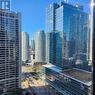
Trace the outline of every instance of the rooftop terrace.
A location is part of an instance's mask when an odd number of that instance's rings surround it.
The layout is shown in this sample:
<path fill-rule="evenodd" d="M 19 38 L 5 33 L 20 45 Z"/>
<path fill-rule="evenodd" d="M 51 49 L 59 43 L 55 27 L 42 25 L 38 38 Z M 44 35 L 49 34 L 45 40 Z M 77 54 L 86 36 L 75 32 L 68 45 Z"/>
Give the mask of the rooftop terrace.
<path fill-rule="evenodd" d="M 63 69 L 59 67 L 49 63 L 43 66 L 54 71 L 55 72 L 56 72 L 65 76 L 72 79 L 84 84 L 84 85 L 91 86 L 92 84 L 92 72 L 89 72 L 81 69 L 75 68 L 69 68 L 65 70 L 61 70 Z"/>
<path fill-rule="evenodd" d="M 78 68 L 74 68 L 72 69 L 64 70 L 62 73 L 68 76 L 69 77 L 70 77 L 77 80 L 78 81 L 82 82 L 89 86 L 91 85 L 92 75 L 92 73 L 84 70 L 76 69 Z"/>

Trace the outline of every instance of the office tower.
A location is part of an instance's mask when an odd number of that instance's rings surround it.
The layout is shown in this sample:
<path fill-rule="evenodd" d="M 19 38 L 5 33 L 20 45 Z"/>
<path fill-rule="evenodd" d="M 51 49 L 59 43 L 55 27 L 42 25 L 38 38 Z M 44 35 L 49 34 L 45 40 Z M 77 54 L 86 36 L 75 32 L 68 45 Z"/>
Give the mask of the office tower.
<path fill-rule="evenodd" d="M 68 52 L 67 47 L 66 36 L 64 32 L 55 32 L 56 40 L 56 49 L 55 50 L 56 54 L 55 52 L 56 57 L 55 61 L 56 60 L 55 64 L 56 62 L 56 65 L 62 67 L 64 63 L 64 61 L 68 58 L 68 54 L 67 56 Z"/>
<path fill-rule="evenodd" d="M 89 31 L 88 22 L 89 18 L 88 14 L 84 12 L 83 7 L 80 5 L 71 5 L 65 2 L 61 2 L 57 4 L 54 3 L 47 8 L 46 21 L 46 29 L 47 33 L 46 40 L 46 61 L 48 62 L 50 62 L 42 67 L 44 67 L 45 79 L 46 84 L 47 84 L 56 91 L 58 95 L 91 95 L 92 79 L 91 74 L 92 76 L 92 73 L 81 69 L 80 70 L 78 66 L 81 64 L 77 65 L 75 65 L 76 62 L 80 62 L 79 63 L 83 61 L 87 64 L 87 52 L 89 52 L 88 46 L 89 44 Z M 63 65 L 60 64 L 64 63 L 63 64 Z M 88 69 L 88 64 L 87 67 Z M 50 64 L 51 63 L 53 64 Z"/>
<path fill-rule="evenodd" d="M 38 62 L 45 62 L 45 32 L 42 30 L 41 30 L 36 33 L 35 42 L 35 61 Z"/>
<path fill-rule="evenodd" d="M 20 87 L 21 85 L 21 14 L 16 12 L 12 12 L 9 10 L 4 9 L 0 9 L 0 95 L 4 94 L 5 93 L 9 90 L 15 89 Z M 2 2 L 7 1 L 5 0 L 1 0 Z M 10 0 L 6 0 L 8 1 Z"/>
<path fill-rule="evenodd" d="M 68 50 L 67 49 L 66 36 L 64 32 L 59 32 L 55 31 L 57 32 L 47 32 L 46 35 L 46 62 L 48 62 L 54 64 L 58 66 L 61 66 L 61 68 L 63 64 L 62 64 L 64 60 L 68 58 L 68 54 L 67 56 L 68 52 L 67 54 Z"/>
<path fill-rule="evenodd" d="M 55 49 L 56 44 L 53 42 L 56 40 L 55 37 L 55 32 L 47 32 L 46 35 L 46 62 L 52 63 L 56 61 L 55 59 L 56 57 L 55 52 L 54 52 L 56 48 Z"/>
<path fill-rule="evenodd" d="M 32 51 L 35 51 L 35 40 L 31 40 L 31 47 Z"/>
<path fill-rule="evenodd" d="M 64 32 L 66 39 L 67 40 L 65 40 L 67 44 L 65 48 L 66 48 L 68 57 L 68 59 L 75 59 L 86 60 L 87 58 L 87 33 L 89 30 L 87 26 L 88 20 L 88 14 L 84 12 L 83 8 L 82 6 L 77 4 L 78 5 L 71 5 L 65 2 L 59 2 L 61 3 L 56 3 L 52 4 L 49 6 L 48 7 L 46 11 L 46 31 L 49 32 L 55 31 L 60 32 Z M 51 50 L 54 52 L 57 52 L 55 51 Z M 56 41 L 55 42 L 56 44 Z"/>
<path fill-rule="evenodd" d="M 50 5 L 46 10 L 46 31 L 49 32 L 50 32 L 55 30 L 55 10 L 58 6 L 58 5 L 54 3 L 55 4 L 50 4 Z"/>
<path fill-rule="evenodd" d="M 22 32 L 22 60 L 24 63 L 29 61 L 29 57 L 30 59 L 29 54 L 29 36 L 27 32 Z"/>

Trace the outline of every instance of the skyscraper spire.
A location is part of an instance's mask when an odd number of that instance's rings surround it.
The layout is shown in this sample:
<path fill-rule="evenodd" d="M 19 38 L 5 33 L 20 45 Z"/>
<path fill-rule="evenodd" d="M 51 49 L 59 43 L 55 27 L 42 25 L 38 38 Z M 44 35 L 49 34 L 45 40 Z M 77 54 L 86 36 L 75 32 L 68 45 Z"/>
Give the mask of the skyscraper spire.
<path fill-rule="evenodd" d="M 0 9 L 10 10 L 11 7 L 10 0 L 0 0 Z"/>

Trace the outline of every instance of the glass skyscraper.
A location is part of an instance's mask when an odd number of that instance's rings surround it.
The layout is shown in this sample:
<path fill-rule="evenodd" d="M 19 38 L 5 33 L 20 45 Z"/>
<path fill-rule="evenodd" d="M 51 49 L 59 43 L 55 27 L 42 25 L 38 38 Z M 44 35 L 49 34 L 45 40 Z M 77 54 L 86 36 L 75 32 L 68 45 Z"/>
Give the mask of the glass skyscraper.
<path fill-rule="evenodd" d="M 59 6 L 55 3 L 53 4 L 52 4 L 49 6 L 48 7 L 46 10 L 46 31 L 49 32 L 56 30 L 55 29 L 55 9 Z"/>
<path fill-rule="evenodd" d="M 54 51 L 56 50 L 54 50 L 55 48 L 55 42 L 54 44 L 55 36 L 54 38 L 55 32 L 47 32 L 46 35 L 46 62 L 50 62 L 51 63 L 55 62 L 55 57 L 56 59 Z"/>
<path fill-rule="evenodd" d="M 87 34 L 89 30 L 87 26 L 88 20 L 88 14 L 84 12 L 83 7 L 84 6 L 78 5 L 78 4 L 74 6 L 75 5 L 71 5 L 65 2 L 61 2 L 57 4 L 56 3 L 52 4 L 49 6 L 48 7 L 46 13 L 47 11 L 46 16 L 46 31 L 49 32 L 57 32 L 56 34 L 57 35 L 58 35 L 61 33 L 57 33 L 59 32 L 63 32 L 64 35 L 65 33 L 65 38 L 63 38 L 61 35 L 61 39 L 64 39 L 65 39 L 62 44 L 56 45 L 55 49 L 59 48 L 62 49 L 60 48 L 65 48 L 65 53 L 66 57 L 65 59 L 73 59 L 86 60 L 87 58 Z M 61 52 L 60 56 L 56 56 L 56 58 L 59 57 L 61 58 L 58 58 L 62 60 L 63 60 L 62 56 L 64 56 L 64 53 L 62 53 Z M 56 40 L 57 40 L 60 38 L 57 36 L 56 37 L 54 41 L 55 41 L 54 43 L 58 44 Z M 54 53 L 56 52 L 57 54 L 57 51 L 53 51 L 53 49 L 52 52 Z M 66 45 L 63 45 L 63 43 L 66 43 Z M 52 47 L 52 45 L 49 45 L 49 47 Z M 51 50 L 49 52 L 48 50 L 47 48 L 47 50 L 49 53 Z M 60 61 L 59 59 L 59 63 L 60 63 Z M 64 52 L 64 50 L 62 51 L 63 52 Z M 82 55 L 82 59 L 81 57 Z"/>
<path fill-rule="evenodd" d="M 64 2 L 59 2 L 61 3 L 56 3 L 49 5 L 47 9 L 46 20 L 46 29 L 47 33 L 46 38 L 46 59 L 47 63 L 45 66 L 44 64 L 45 81 L 47 85 L 48 85 L 60 95 L 91 95 L 92 87 L 92 73 L 90 72 L 88 64 L 89 48 L 89 36 L 90 32 L 89 25 L 89 15 L 83 11 L 83 6 L 76 4 L 78 5 L 72 5 L 68 3 Z"/>
<path fill-rule="evenodd" d="M 69 56 L 67 54 L 67 50 L 66 46 L 67 46 L 65 33 L 63 32 L 59 32 L 55 31 L 57 32 L 47 32 L 46 35 L 46 62 L 52 63 L 59 66 L 62 66 L 63 60 L 64 59 L 65 59 Z"/>

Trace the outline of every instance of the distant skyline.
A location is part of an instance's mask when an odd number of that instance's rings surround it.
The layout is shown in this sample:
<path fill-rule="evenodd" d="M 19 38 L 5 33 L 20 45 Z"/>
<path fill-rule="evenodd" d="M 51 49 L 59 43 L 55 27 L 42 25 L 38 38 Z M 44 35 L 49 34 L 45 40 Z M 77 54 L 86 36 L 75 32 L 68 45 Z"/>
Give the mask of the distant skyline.
<path fill-rule="evenodd" d="M 11 6 L 13 11 L 17 11 L 22 13 L 22 31 L 24 31 L 28 33 L 29 35 L 30 40 L 34 38 L 35 38 L 35 33 L 41 29 L 41 30 L 45 30 L 45 23 L 46 9 L 48 5 L 53 3 L 56 2 L 65 1 L 63 0 L 11 0 L 11 4 L 12 2 Z M 79 3 L 85 6 L 87 6 L 83 9 L 87 12 L 88 12 L 89 8 L 86 8 L 91 6 L 90 5 L 90 0 L 67 0 L 71 3 L 75 3 L 73 4 Z"/>

